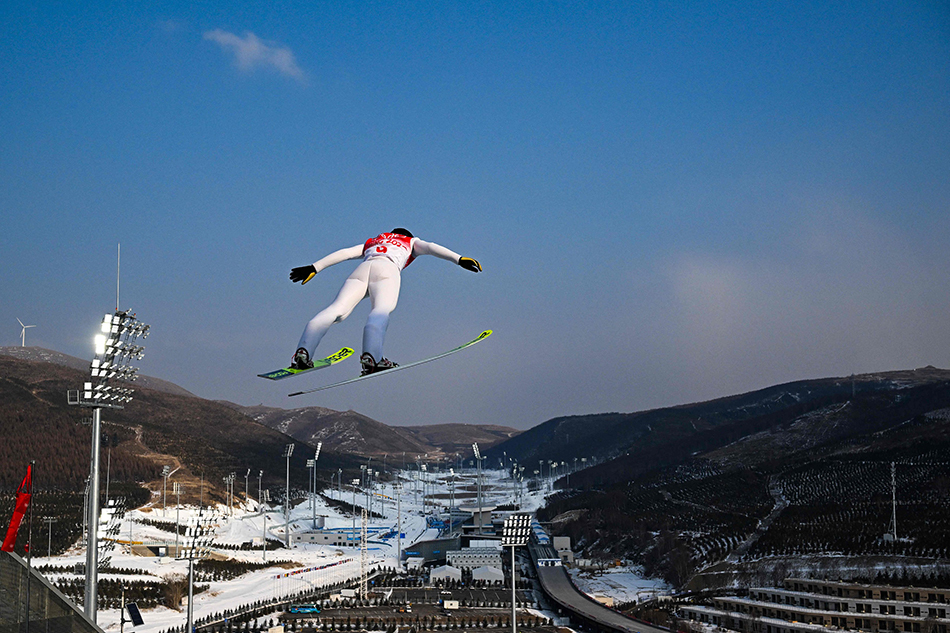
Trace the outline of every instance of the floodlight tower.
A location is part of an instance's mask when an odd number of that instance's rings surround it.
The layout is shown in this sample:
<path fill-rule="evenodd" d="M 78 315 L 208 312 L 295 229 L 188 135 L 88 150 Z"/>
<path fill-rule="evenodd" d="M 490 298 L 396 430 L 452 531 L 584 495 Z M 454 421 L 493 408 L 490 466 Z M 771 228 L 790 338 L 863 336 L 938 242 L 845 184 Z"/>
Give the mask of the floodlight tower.
<path fill-rule="evenodd" d="M 136 345 L 138 337 L 146 338 L 151 327 L 138 321 L 135 314 L 129 310 L 121 311 L 117 308 L 114 314 L 106 314 L 101 322 L 100 331 L 94 339 L 95 356 L 90 365 L 91 381 L 85 382 L 82 390 L 71 390 L 67 392 L 67 404 L 93 408 L 92 425 L 90 480 L 86 522 L 88 530 L 84 611 L 87 618 L 96 623 L 97 600 L 99 495 L 99 472 L 102 408 L 120 408 L 132 399 L 133 389 L 110 384 L 115 380 L 134 381 L 138 369 L 129 365 L 133 359 L 138 360 L 144 356 L 144 346 Z"/>
<path fill-rule="evenodd" d="M 290 508 L 289 485 L 289 464 L 294 448 L 295 444 L 291 443 L 286 445 L 283 457 L 286 457 L 286 477 L 285 500 L 284 506 L 285 522 L 285 543 L 287 548 L 290 549 Z"/>
<path fill-rule="evenodd" d="M 249 467 L 246 472 L 245 479 L 245 503 L 249 509 L 249 499 L 248 482 L 251 470 Z"/>
<path fill-rule="evenodd" d="M 512 597 L 512 633 L 517 633 L 516 614 L 516 579 L 515 548 L 527 544 L 530 533 L 530 515 L 524 514 L 513 514 L 505 519 L 503 527 L 502 547 L 511 547 L 511 575 Z"/>

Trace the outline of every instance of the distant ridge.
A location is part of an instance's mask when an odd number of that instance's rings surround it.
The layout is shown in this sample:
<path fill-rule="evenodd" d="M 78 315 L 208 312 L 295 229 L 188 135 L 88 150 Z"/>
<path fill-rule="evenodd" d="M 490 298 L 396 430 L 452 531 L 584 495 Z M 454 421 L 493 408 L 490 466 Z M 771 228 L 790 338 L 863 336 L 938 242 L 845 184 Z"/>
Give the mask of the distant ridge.
<path fill-rule="evenodd" d="M 521 432 L 512 428 L 494 425 L 442 424 L 427 426 L 397 427 L 389 426 L 352 410 L 343 412 L 321 407 L 307 407 L 288 410 L 260 405 L 248 407 L 221 401 L 227 406 L 232 407 L 263 425 L 289 435 L 295 439 L 314 445 L 321 442 L 338 450 L 358 453 L 369 456 L 393 456 L 392 464 L 398 463 L 395 456 L 404 454 L 413 458 L 427 454 L 431 458 L 444 457 L 471 450 L 472 441 L 488 448 L 516 435 Z"/>
<path fill-rule="evenodd" d="M 59 352 L 38 347 L 30 347 L 9 346 L 0 348 L 0 354 L 24 360 L 49 363 L 87 372 L 90 366 L 91 359 L 85 360 Z M 171 394 L 198 397 L 181 387 L 168 381 L 138 373 L 134 383 L 139 386 Z"/>
<path fill-rule="evenodd" d="M 285 460 L 280 456 L 290 437 L 280 432 L 264 426 L 232 407 L 191 394 L 166 381 L 150 380 L 165 389 L 152 388 L 136 380 L 134 398 L 121 409 L 109 409 L 102 413 L 103 431 L 112 453 L 112 481 L 141 482 L 153 489 L 163 482 L 159 475 L 163 465 L 179 468 L 174 480 L 184 482 L 189 493 L 198 492 L 202 472 L 209 492 L 230 472 L 264 471 L 263 482 L 279 483 L 284 480 Z M 43 466 L 41 488 L 71 491 L 83 490 L 89 459 L 89 427 L 80 423 L 89 411 L 67 405 L 67 390 L 79 388 L 88 372 L 84 361 L 46 350 L 25 349 L 16 355 L 0 354 L 0 487 L 15 485 L 22 477 L 22 470 L 31 459 Z M 328 446 L 320 461 L 328 468 L 352 471 L 362 460 Z M 291 458 L 291 485 L 305 487 L 309 479 L 305 466 L 308 449 L 299 441 L 301 445 Z M 30 352 L 41 360 L 16 357 Z M 67 364 L 81 362 L 81 371 Z"/>

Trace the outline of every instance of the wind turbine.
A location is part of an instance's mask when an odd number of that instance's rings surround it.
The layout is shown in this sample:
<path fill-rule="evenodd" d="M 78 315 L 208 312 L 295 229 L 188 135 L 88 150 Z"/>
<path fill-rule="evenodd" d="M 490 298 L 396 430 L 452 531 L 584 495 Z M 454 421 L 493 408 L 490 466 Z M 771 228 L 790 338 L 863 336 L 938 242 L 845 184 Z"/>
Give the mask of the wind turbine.
<path fill-rule="evenodd" d="M 27 328 L 36 327 L 36 325 L 25 325 L 17 318 L 18 323 L 22 326 L 21 335 L 21 347 L 25 347 L 25 331 Z"/>

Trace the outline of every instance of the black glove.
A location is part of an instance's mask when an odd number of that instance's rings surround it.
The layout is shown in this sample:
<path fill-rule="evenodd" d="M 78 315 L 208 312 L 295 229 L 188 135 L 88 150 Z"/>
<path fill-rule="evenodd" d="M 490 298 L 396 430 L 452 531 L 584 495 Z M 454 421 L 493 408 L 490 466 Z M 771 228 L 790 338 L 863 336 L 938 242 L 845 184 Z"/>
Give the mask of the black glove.
<path fill-rule="evenodd" d="M 318 273 L 312 264 L 302 267 L 296 267 L 291 270 L 289 277 L 291 281 L 295 283 L 299 281 L 305 284 L 313 278 Z"/>
<path fill-rule="evenodd" d="M 481 272 L 482 268 L 479 262 L 472 258 L 465 257 L 461 257 L 458 263 L 458 265 L 472 272 Z"/>

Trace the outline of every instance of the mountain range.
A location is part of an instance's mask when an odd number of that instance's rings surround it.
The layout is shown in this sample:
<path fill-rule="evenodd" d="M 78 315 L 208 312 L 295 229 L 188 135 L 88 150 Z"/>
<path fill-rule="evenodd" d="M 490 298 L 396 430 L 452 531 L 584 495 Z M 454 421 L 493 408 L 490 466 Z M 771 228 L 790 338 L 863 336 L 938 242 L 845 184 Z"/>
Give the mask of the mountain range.
<path fill-rule="evenodd" d="M 471 457 L 471 443 L 478 442 L 489 465 L 517 466 L 527 488 L 552 487 L 554 494 L 537 514 L 553 534 L 571 535 L 577 555 L 598 558 L 623 558 L 641 563 L 648 574 L 662 576 L 677 586 L 704 586 L 738 573 L 758 573 L 767 567 L 779 575 L 806 561 L 824 560 L 823 573 L 839 573 L 847 560 L 910 561 L 920 569 L 950 566 L 950 370 L 926 368 L 798 381 L 709 401 L 631 413 L 607 413 L 553 418 L 525 431 L 489 425 L 389 426 L 356 412 L 310 407 L 291 410 L 207 400 L 165 380 L 140 376 L 133 401 L 124 409 L 105 411 L 103 427 L 114 482 L 140 482 L 154 492 L 162 487 L 161 466 L 172 466 L 193 502 L 196 492 L 222 500 L 222 476 L 261 473 L 261 485 L 277 491 L 283 488 L 287 461 L 281 456 L 288 442 L 297 447 L 289 461 L 291 486 L 304 491 L 308 485 L 306 462 L 318 442 L 324 442 L 318 465 L 322 480 L 340 470 L 353 477 L 367 460 L 391 466 Z M 0 486 L 13 491 L 31 458 L 37 462 L 37 487 L 47 491 L 81 492 L 88 469 L 90 439 L 83 412 L 66 404 L 66 390 L 79 388 L 88 373 L 88 362 L 38 348 L 0 348 Z"/>
<path fill-rule="evenodd" d="M 675 586 L 732 577 L 723 571 L 769 567 L 788 574 L 789 566 L 820 558 L 827 565 L 869 564 L 870 559 L 915 561 L 913 565 L 950 567 L 950 371 L 926 366 L 919 369 L 800 381 L 705 402 L 627 414 L 616 413 L 554 418 L 488 450 L 489 455 L 507 454 L 523 465 L 528 486 L 562 488 L 538 514 L 557 533 L 572 536 L 577 550 L 590 557 L 631 559 L 642 563 L 650 574 L 664 576 Z M 575 470 L 578 458 L 587 468 Z"/>
<path fill-rule="evenodd" d="M 104 412 L 104 433 L 114 440 L 117 464 L 136 463 L 127 475 L 155 487 L 162 466 L 182 467 L 181 475 L 198 482 L 203 471 L 211 487 L 218 487 L 222 478 L 230 473 L 263 472 L 262 482 L 279 483 L 284 477 L 283 448 L 289 442 L 300 444 L 290 458 L 292 483 L 306 489 L 308 478 L 305 462 L 318 442 L 324 443 L 318 464 L 325 479 L 339 468 L 358 474 L 358 465 L 370 457 L 392 456 L 391 466 L 406 461 L 444 459 L 476 440 L 486 447 L 519 433 L 507 427 L 451 424 L 428 427 L 391 427 L 354 411 L 343 412 L 317 407 L 288 410 L 261 406 L 247 407 L 228 402 L 206 400 L 171 382 L 140 374 L 132 385 L 137 392 L 126 408 Z M 0 466 L 0 485 L 13 485 L 29 458 L 41 464 L 56 463 L 48 472 L 51 487 L 75 489 L 83 484 L 88 468 L 88 430 L 80 424 L 85 413 L 66 404 L 66 390 L 80 388 L 88 375 L 89 362 L 50 350 L 33 347 L 0 347 L 0 447 L 0 457 L 7 451 L 6 468 Z"/>

